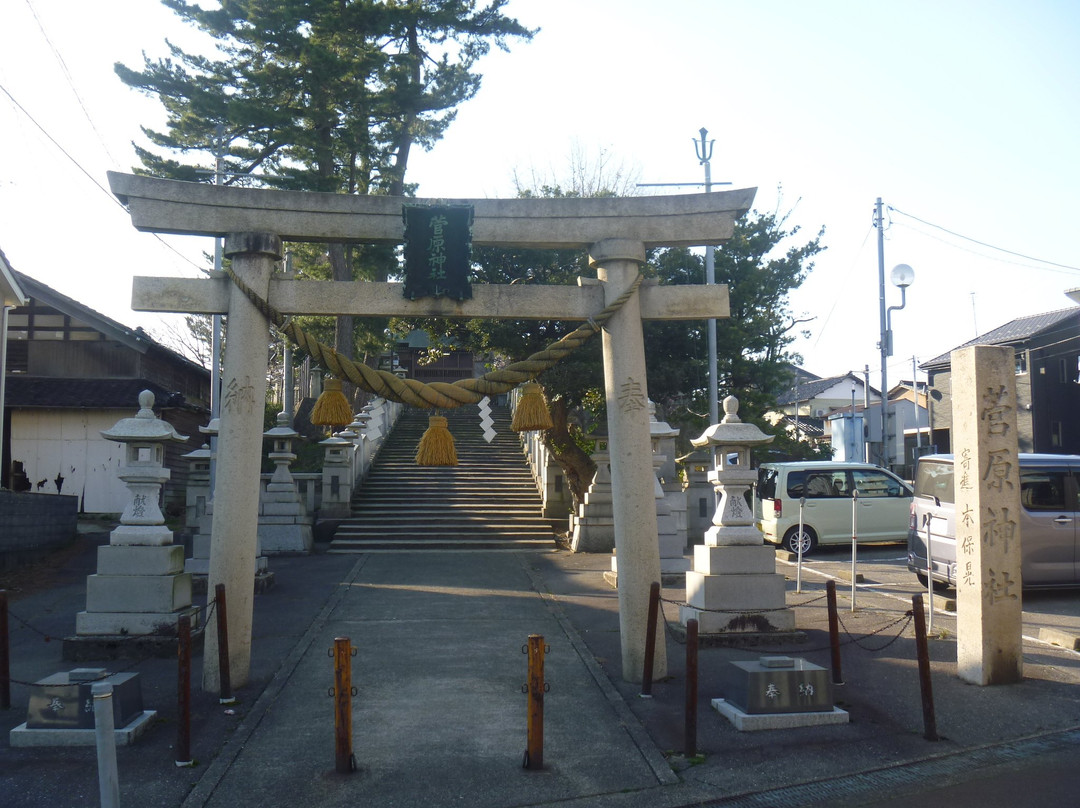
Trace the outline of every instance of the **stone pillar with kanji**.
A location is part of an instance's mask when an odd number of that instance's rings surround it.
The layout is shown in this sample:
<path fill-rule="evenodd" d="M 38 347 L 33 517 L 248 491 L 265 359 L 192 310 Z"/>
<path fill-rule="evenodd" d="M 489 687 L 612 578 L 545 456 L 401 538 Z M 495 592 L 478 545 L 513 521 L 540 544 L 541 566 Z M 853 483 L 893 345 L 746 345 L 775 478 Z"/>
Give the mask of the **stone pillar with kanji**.
<path fill-rule="evenodd" d="M 1014 360 L 1012 347 L 972 346 L 952 353 L 954 481 L 957 572 L 957 675 L 964 681 L 980 685 L 1012 683 L 1023 679 L 1020 510 L 1021 506 L 1017 430 Z"/>

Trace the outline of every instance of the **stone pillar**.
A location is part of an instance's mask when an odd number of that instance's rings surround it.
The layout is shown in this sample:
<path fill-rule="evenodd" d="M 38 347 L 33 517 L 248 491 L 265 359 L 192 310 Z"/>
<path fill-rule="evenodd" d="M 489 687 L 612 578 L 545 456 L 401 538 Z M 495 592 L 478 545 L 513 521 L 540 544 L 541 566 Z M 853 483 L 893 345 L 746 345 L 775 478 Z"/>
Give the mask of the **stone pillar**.
<path fill-rule="evenodd" d="M 955 528 L 957 551 L 957 668 L 960 679 L 980 685 L 1013 683 L 1023 679 L 1022 636 L 1020 493 L 1013 348 L 974 346 L 952 353 Z"/>
<path fill-rule="evenodd" d="M 352 489 L 351 480 L 351 457 L 353 448 L 351 443 L 335 435 L 320 442 L 325 448 L 322 476 L 322 493 L 319 514 L 319 520 L 346 518 L 350 514 Z"/>
<path fill-rule="evenodd" d="M 639 296 L 636 292 L 608 321 L 602 333 L 605 386 L 613 496 L 616 550 L 620 565 L 618 590 L 623 679 L 639 683 L 642 677 L 651 583 L 660 581 L 660 567 L 650 433 L 646 372 Z M 605 305 L 610 305 L 631 286 L 646 258 L 643 243 L 626 239 L 606 239 L 591 246 L 590 261 L 605 289 Z M 653 676 L 659 678 L 667 675 L 665 642 L 657 641 L 653 664 Z M 662 624 L 657 626 L 658 636 L 664 637 Z"/>
<path fill-rule="evenodd" d="M 697 450 L 677 460 L 684 466 L 686 473 L 686 486 L 684 492 L 687 504 L 687 537 L 690 545 L 703 544 L 705 533 L 712 525 L 712 518 L 717 506 L 713 485 L 708 480 L 708 475 L 711 468 L 711 459 L 707 451 Z"/>
<path fill-rule="evenodd" d="M 217 584 L 224 584 L 227 598 L 231 685 L 239 688 L 249 681 L 259 500 L 264 407 L 268 359 L 267 348 L 269 321 L 234 283 L 230 288 L 226 347 L 221 380 L 222 386 L 220 426 L 216 456 L 216 475 L 208 593 L 215 593 Z M 266 300 L 270 276 L 283 253 L 280 237 L 264 233 L 230 234 L 225 240 L 225 256 L 231 259 L 234 273 L 257 294 Z M 209 621 L 204 640 L 203 688 L 215 692 L 220 689 L 217 621 Z"/>

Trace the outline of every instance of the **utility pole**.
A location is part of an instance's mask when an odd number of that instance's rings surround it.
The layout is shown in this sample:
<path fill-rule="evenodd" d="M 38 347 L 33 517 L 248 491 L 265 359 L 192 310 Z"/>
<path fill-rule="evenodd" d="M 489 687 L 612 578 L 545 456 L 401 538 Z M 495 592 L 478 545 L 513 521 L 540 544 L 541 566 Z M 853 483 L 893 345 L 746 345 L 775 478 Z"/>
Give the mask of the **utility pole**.
<path fill-rule="evenodd" d="M 708 319 L 707 324 L 709 397 L 709 424 L 719 424 L 717 336 L 716 319 Z M 723 182 L 713 183 L 711 179 L 711 157 L 715 140 L 707 140 L 708 130 L 704 126 L 699 130 L 700 140 L 693 139 L 699 164 L 705 167 L 705 183 L 696 182 L 668 183 L 638 183 L 640 187 L 704 186 L 706 193 L 711 192 L 713 185 L 730 185 L 732 182 Z M 705 258 L 705 285 L 715 285 L 715 247 L 707 244 Z"/>
<path fill-rule="evenodd" d="M 216 313 L 212 315 L 210 414 L 211 422 L 220 417 L 222 325 L 222 316 Z M 215 166 L 214 185 L 222 185 L 224 181 L 224 125 L 217 124 L 214 141 Z M 216 465 L 217 435 L 214 431 L 210 436 L 210 468 L 209 491 L 210 502 L 213 503 L 216 480 Z M 214 237 L 214 271 L 220 273 L 223 268 L 223 238 Z"/>
<path fill-rule="evenodd" d="M 885 289 L 883 231 L 884 231 L 882 198 L 878 197 L 875 204 L 874 223 L 877 230 L 879 295 L 880 331 L 881 394 L 881 448 L 880 465 L 885 468 L 889 467 L 888 436 L 887 428 L 888 422 L 888 404 L 887 361 L 889 353 Z"/>

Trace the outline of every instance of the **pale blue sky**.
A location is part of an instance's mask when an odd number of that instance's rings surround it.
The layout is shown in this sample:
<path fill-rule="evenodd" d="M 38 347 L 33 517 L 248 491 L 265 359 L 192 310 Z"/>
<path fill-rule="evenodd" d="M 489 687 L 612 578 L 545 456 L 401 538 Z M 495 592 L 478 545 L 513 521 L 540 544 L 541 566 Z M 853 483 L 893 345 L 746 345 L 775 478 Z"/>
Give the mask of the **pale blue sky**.
<path fill-rule="evenodd" d="M 1007 250 L 1069 267 L 1080 267 L 1073 232 L 1080 165 L 1074 155 L 1080 76 L 1080 6 L 1072 2 L 912 1 L 903 3 L 698 0 L 511 0 L 508 13 L 541 30 L 533 41 L 486 58 L 484 87 L 430 154 L 413 153 L 409 175 L 423 197 L 497 197 L 513 193 L 513 173 L 564 175 L 571 151 L 606 155 L 645 182 L 701 181 L 692 140 L 703 125 L 715 140 L 712 179 L 758 189 L 757 209 L 788 211 L 807 237 L 824 224 L 827 250 L 791 304 L 796 314 L 813 317 L 811 338 L 797 342 L 809 370 L 825 376 L 871 366 L 871 384 L 879 383 L 877 249 L 870 218 L 876 196 L 906 215 L 892 215 L 885 243 L 886 270 L 903 261 L 917 272 L 906 311 L 894 314 L 895 348 L 889 379 L 910 378 L 911 356 L 926 360 L 1014 317 L 1072 306 L 1063 290 L 1080 286 L 1080 272 L 982 248 L 910 217 Z M 111 71 L 113 61 L 139 64 L 141 50 L 160 55 L 165 37 L 186 41 L 189 35 L 154 0 L 2 0 L 4 25 L 0 33 L 0 84 L 26 111 L 0 91 L 0 246 L 17 268 L 129 325 L 154 329 L 156 318 L 129 310 L 131 275 L 192 275 L 210 240 L 138 234 L 125 214 L 28 119 L 28 112 L 102 186 L 106 169 L 130 170 L 139 124 L 159 122 L 156 104 L 123 87 Z M 899 304 L 899 294 L 889 285 L 889 305 Z M 686 189 L 647 189 L 648 193 L 690 192 Z"/>

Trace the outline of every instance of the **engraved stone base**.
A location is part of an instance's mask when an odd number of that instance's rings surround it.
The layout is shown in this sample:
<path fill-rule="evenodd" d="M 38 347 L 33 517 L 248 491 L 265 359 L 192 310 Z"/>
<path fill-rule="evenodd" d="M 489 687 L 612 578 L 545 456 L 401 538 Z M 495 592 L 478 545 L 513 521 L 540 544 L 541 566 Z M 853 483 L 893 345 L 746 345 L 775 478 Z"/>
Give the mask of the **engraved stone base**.
<path fill-rule="evenodd" d="M 725 717 L 740 731 L 751 731 L 775 729 L 781 729 L 849 723 L 849 714 L 845 711 L 835 707 L 829 712 L 801 712 L 774 714 L 748 714 L 723 699 L 712 699 L 712 707 Z"/>

